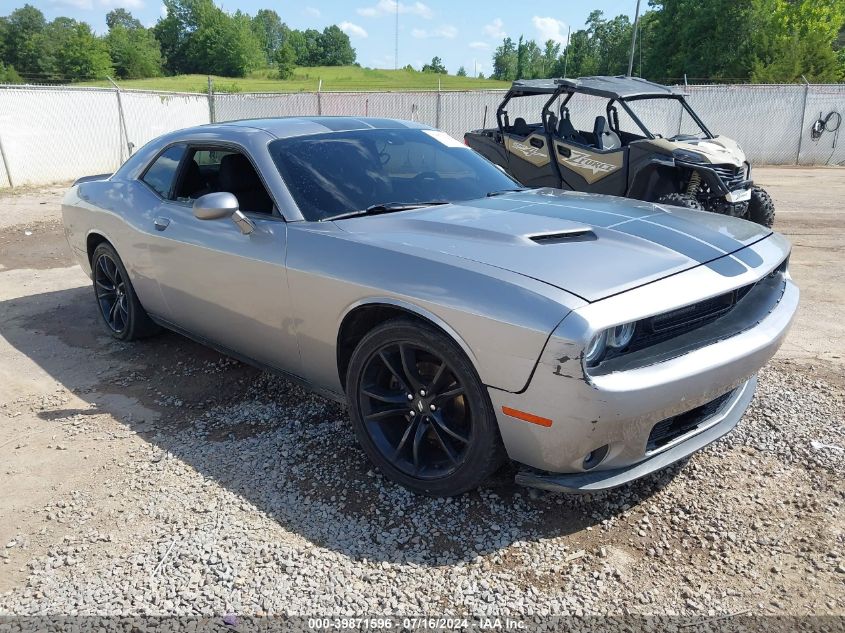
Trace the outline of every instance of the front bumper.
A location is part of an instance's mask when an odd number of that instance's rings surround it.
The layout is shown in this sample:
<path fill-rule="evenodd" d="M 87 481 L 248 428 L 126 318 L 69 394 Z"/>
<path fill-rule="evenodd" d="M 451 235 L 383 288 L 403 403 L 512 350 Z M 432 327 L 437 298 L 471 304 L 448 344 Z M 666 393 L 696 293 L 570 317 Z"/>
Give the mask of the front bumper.
<path fill-rule="evenodd" d="M 765 263 L 746 277 L 733 278 L 734 288 L 762 279 L 776 280 L 783 292 L 768 310 L 754 316 L 750 326 L 735 330 L 714 328 L 715 336 L 699 346 L 691 345 L 677 353 L 617 365 L 613 371 L 583 372 L 580 355 L 583 344 L 596 329 L 639 318 L 655 307 L 684 305 L 702 299 L 700 288 L 714 286 L 713 272 L 701 267 L 589 305 L 570 314 L 552 335 L 525 391 L 516 394 L 490 389 L 500 431 L 510 458 L 541 473 L 524 472 L 519 479 L 524 483 L 571 490 L 597 490 L 615 486 L 663 467 L 694 452 L 732 429 L 743 414 L 753 394 L 756 373 L 776 353 L 787 333 L 797 308 L 799 292 L 788 276 L 775 270 L 789 251 L 784 243 L 768 238 L 754 248 Z M 649 444 L 653 429 L 661 421 L 690 412 L 731 391 L 736 390 L 718 413 L 718 422 L 706 418 L 668 445 L 656 449 Z M 526 412 L 549 422 L 545 425 L 533 424 L 504 413 L 503 408 Z M 725 290 L 724 279 L 721 288 L 714 287 L 713 295 Z"/>
<path fill-rule="evenodd" d="M 691 432 L 688 438 L 673 444 L 665 450 L 655 454 L 638 463 L 611 470 L 598 470 L 569 474 L 551 474 L 528 469 L 521 470 L 515 478 L 518 484 L 559 492 L 574 493 L 589 493 L 612 489 L 658 471 L 690 455 L 727 434 L 737 425 L 753 397 L 757 382 L 756 376 L 750 379 L 734 391 L 731 396 L 714 415 L 700 419 L 696 427 L 696 432 Z"/>

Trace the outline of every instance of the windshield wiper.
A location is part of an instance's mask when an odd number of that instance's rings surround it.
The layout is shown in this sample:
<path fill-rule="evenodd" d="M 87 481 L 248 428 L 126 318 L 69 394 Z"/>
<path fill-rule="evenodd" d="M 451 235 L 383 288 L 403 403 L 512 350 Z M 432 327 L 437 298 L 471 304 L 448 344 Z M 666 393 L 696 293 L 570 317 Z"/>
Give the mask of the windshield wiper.
<path fill-rule="evenodd" d="M 519 188 L 507 189 L 489 192 L 485 195 L 488 197 L 493 197 L 505 194 L 507 193 L 520 192 L 528 190 L 528 188 L 523 187 Z"/>
<path fill-rule="evenodd" d="M 367 215 L 374 215 L 398 211 L 402 211 L 434 206 L 449 204 L 447 200 L 434 200 L 436 201 L 418 202 L 395 202 L 374 204 L 365 209 L 346 212 L 324 218 L 320 221 L 330 221 L 343 219 Z"/>

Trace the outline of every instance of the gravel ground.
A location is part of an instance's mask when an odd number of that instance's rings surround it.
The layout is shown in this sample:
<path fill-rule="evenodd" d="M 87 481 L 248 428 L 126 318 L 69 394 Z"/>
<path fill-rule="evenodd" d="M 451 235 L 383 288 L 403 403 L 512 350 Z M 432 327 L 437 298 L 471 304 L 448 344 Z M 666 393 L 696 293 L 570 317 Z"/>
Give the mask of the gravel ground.
<path fill-rule="evenodd" d="M 132 346 L 114 342 L 96 328 L 89 287 L 56 253 L 56 267 L 35 271 L 27 263 L 27 250 L 6 239 L 0 275 L 0 403 L 2 471 L 0 475 L 0 616 L 57 614 L 239 616 L 270 614 L 463 614 L 513 616 L 650 614 L 719 617 L 726 614 L 845 614 L 845 486 L 845 400 L 840 366 L 780 356 L 762 372 L 756 397 L 738 429 L 674 468 L 606 494 L 574 497 L 514 487 L 512 470 L 503 469 L 488 487 L 450 500 L 417 497 L 374 473 L 355 441 L 344 408 L 169 333 Z M 58 229 L 38 224 L 45 236 Z"/>
<path fill-rule="evenodd" d="M 751 604 L 763 613 L 799 609 L 843 613 L 842 471 L 845 459 L 843 430 L 830 422 L 843 419 L 843 400 L 830 385 L 791 373 L 789 364 L 779 364 L 763 373 L 759 394 L 738 430 L 681 466 L 615 492 L 582 497 L 540 493 L 507 485 L 507 471 L 494 486 L 451 500 L 420 499 L 371 471 L 351 432 L 343 409 L 267 374 L 250 375 L 239 384 L 237 401 L 200 411 L 176 400 L 160 402 L 164 415 L 148 430 L 149 442 L 118 457 L 121 476 L 101 482 L 113 504 L 109 534 L 95 528 L 99 512 L 93 492 L 74 491 L 42 509 L 47 522 L 72 529 L 43 555 L 28 562 L 26 584 L 2 597 L 2 614 L 200 614 L 325 613 L 372 614 L 455 613 L 510 615 L 654 613 L 731 613 Z M 96 417 L 77 414 L 54 420 L 62 427 L 55 448 L 63 451 L 81 434 L 106 442 L 115 431 Z M 178 367 L 184 377 L 219 371 L 219 365 L 187 362 Z M 24 547 L 33 535 L 18 534 L 5 547 Z M 573 523 L 581 528 L 577 538 L 560 527 Z M 730 585 L 714 584 L 714 578 L 732 578 Z"/>

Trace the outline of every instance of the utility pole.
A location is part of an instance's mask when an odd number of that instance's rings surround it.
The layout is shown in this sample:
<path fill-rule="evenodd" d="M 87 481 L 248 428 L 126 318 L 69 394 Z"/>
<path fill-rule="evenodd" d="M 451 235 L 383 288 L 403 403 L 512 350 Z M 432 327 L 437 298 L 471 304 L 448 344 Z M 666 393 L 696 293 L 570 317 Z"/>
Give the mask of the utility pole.
<path fill-rule="evenodd" d="M 570 45 L 571 39 L 570 41 L 571 31 L 571 24 L 568 28 L 568 32 L 565 51 L 564 56 L 564 68 L 563 77 L 566 78 L 568 57 L 568 52 Z"/>
<path fill-rule="evenodd" d="M 395 20 L 395 70 L 398 70 L 399 62 L 399 0 L 394 0 L 396 5 Z"/>
<path fill-rule="evenodd" d="M 635 13 L 635 17 L 632 32 L 632 41 L 627 75 L 628 77 L 632 76 L 633 65 L 637 38 L 637 33 L 640 4 L 640 0 L 637 0 Z"/>

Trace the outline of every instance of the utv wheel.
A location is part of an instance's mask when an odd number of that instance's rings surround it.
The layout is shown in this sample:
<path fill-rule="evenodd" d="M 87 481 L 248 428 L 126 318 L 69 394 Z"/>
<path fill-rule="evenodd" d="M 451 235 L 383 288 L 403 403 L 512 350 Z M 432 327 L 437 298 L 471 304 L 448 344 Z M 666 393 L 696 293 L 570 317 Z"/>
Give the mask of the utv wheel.
<path fill-rule="evenodd" d="M 118 340 L 129 341 L 155 333 L 158 329 L 144 310 L 138 300 L 126 270 L 115 250 L 110 244 L 103 243 L 96 247 L 92 257 L 93 287 L 100 315 L 110 334 Z"/>
<path fill-rule="evenodd" d="M 466 356 L 454 342 L 433 327 L 406 319 L 396 319 L 378 326 L 363 338 L 353 353 L 347 374 L 347 393 L 352 421 L 358 440 L 373 463 L 390 479 L 416 492 L 432 496 L 453 496 L 477 487 L 497 469 L 505 455 L 493 409 L 486 390 Z"/>
<path fill-rule="evenodd" d="M 704 208 L 698 200 L 692 196 L 685 194 L 674 193 L 661 196 L 656 202 L 659 204 L 669 205 L 698 210 L 704 210 Z"/>
<path fill-rule="evenodd" d="M 763 189 L 759 187 L 753 187 L 748 207 L 748 219 L 769 228 L 773 226 L 775 215 L 774 203 L 768 193 Z"/>

